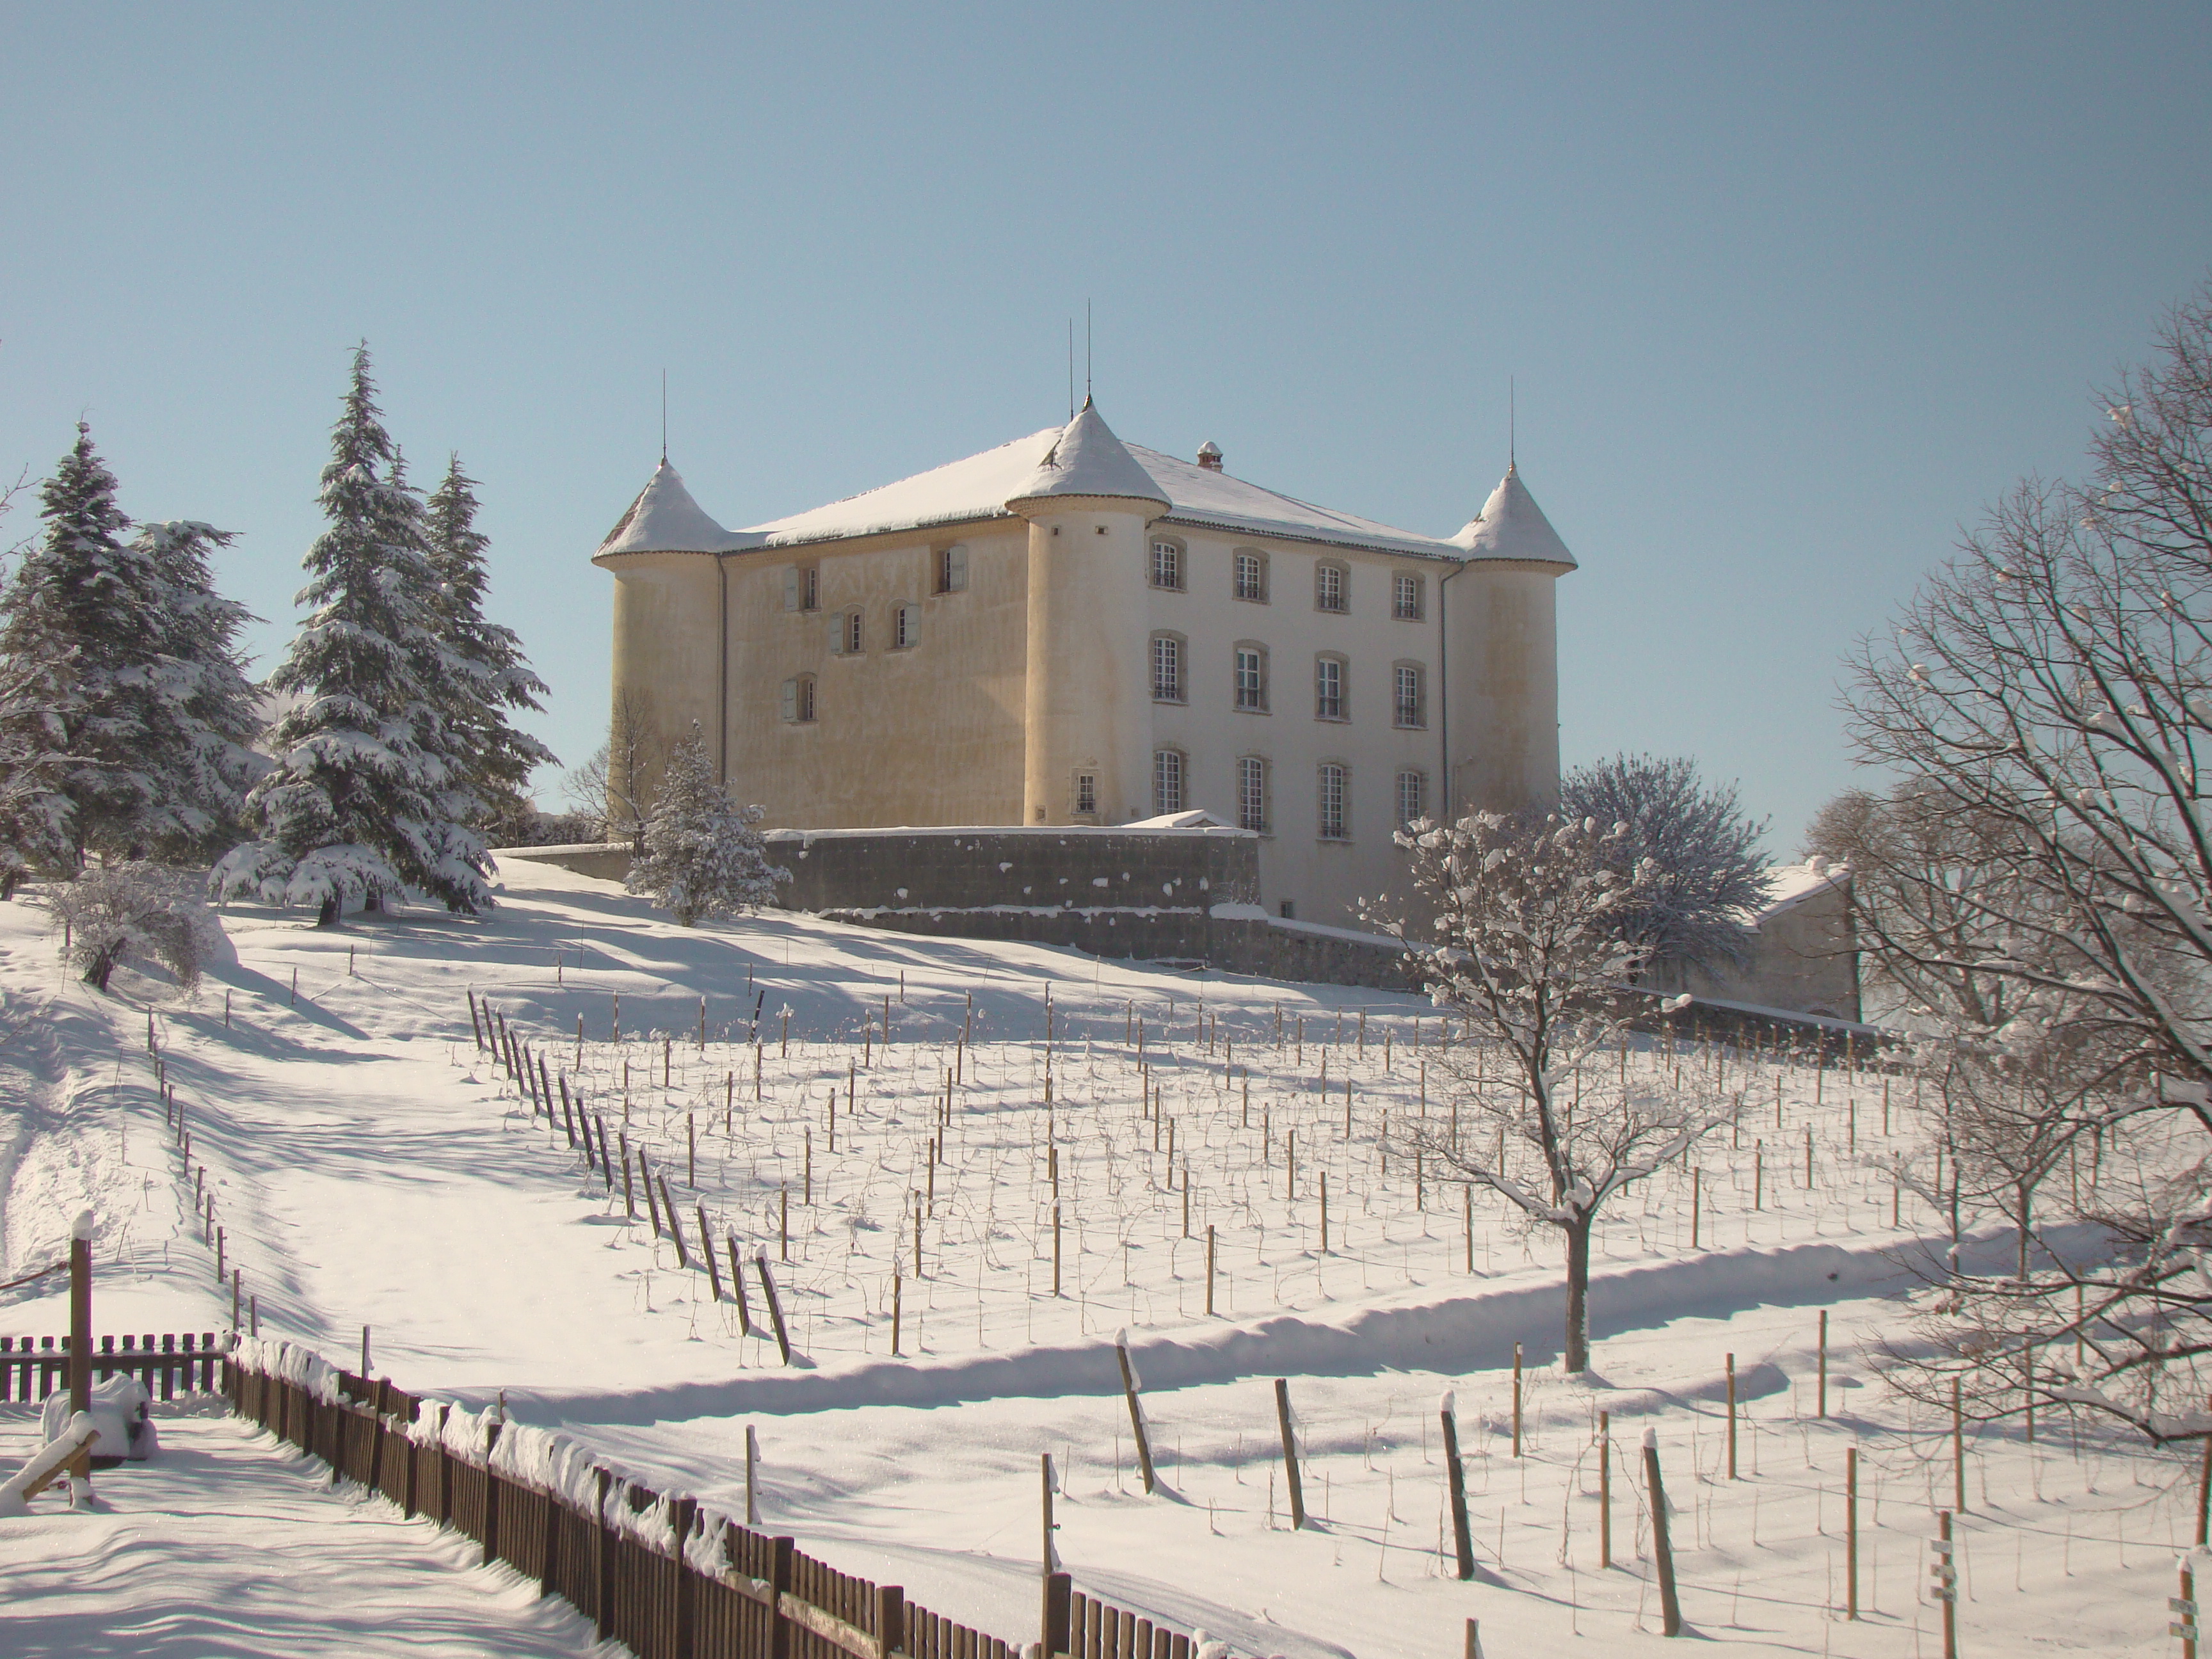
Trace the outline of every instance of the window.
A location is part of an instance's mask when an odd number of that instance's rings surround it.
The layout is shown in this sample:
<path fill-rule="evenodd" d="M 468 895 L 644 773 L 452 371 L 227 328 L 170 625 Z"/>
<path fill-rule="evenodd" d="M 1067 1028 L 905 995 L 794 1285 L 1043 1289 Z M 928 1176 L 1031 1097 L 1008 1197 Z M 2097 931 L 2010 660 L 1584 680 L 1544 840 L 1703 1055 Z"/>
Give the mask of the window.
<path fill-rule="evenodd" d="M 1240 710 L 1265 713 L 1267 706 L 1267 653 L 1263 647 L 1241 644 L 1236 647 L 1234 656 L 1234 707 Z"/>
<path fill-rule="evenodd" d="M 1320 611 L 1340 613 L 1346 611 L 1347 571 L 1341 564 L 1325 562 L 1316 566 L 1316 608 Z"/>
<path fill-rule="evenodd" d="M 1178 702 L 1184 701 L 1182 670 L 1182 642 L 1179 637 L 1170 635 L 1155 635 L 1152 642 L 1152 696 L 1155 701 Z"/>
<path fill-rule="evenodd" d="M 818 567 L 810 566 L 787 567 L 785 571 L 785 610 L 792 611 L 810 611 L 818 609 Z"/>
<path fill-rule="evenodd" d="M 1419 621 L 1423 616 L 1425 580 L 1420 575 L 1398 573 L 1394 578 L 1392 615 L 1395 619 Z"/>
<path fill-rule="evenodd" d="M 1324 763 L 1318 769 L 1319 834 L 1322 838 L 1337 840 L 1346 839 L 1346 820 L 1347 769 L 1337 763 Z"/>
<path fill-rule="evenodd" d="M 1285 899 L 1280 902 L 1279 909 L 1280 917 L 1284 920 L 1295 920 L 1296 915 L 1295 903 L 1293 900 Z"/>
<path fill-rule="evenodd" d="M 1249 756 L 1239 758 L 1237 763 L 1238 824 L 1241 829 L 1264 833 L 1267 830 L 1267 769 L 1264 757 Z"/>
<path fill-rule="evenodd" d="M 1341 658 L 1322 656 L 1316 660 L 1316 719 L 1339 720 L 1346 719 L 1346 665 Z"/>
<path fill-rule="evenodd" d="M 1095 817 L 1097 811 L 1096 773 L 1079 772 L 1075 775 L 1073 794 L 1073 811 L 1079 815 Z"/>
<path fill-rule="evenodd" d="M 893 613 L 893 649 L 905 649 L 915 646 L 919 641 L 920 606 L 910 604 L 902 604 L 895 607 Z"/>
<path fill-rule="evenodd" d="M 1184 811 L 1184 780 L 1185 757 L 1181 751 L 1172 749 L 1160 749 L 1154 753 L 1154 810 L 1157 817 Z"/>
<path fill-rule="evenodd" d="M 1419 770 L 1410 769 L 1398 772 L 1395 781 L 1396 812 L 1398 824 L 1403 827 L 1425 816 L 1426 781 L 1425 774 Z"/>
<path fill-rule="evenodd" d="M 784 682 L 781 689 L 781 716 L 785 722 L 798 723 L 813 722 L 816 718 L 816 681 L 812 675 L 800 675 Z"/>
<path fill-rule="evenodd" d="M 829 628 L 830 645 L 833 654 L 861 654 L 864 649 L 864 612 L 858 608 L 840 614 L 830 622 Z"/>
<path fill-rule="evenodd" d="M 1233 556 L 1233 597 L 1238 600 L 1267 603 L 1267 562 L 1264 555 L 1254 551 L 1239 550 Z"/>
<path fill-rule="evenodd" d="M 964 545 L 956 544 L 939 550 L 937 554 L 933 591 L 939 595 L 963 591 L 967 586 L 968 550 Z"/>
<path fill-rule="evenodd" d="M 1419 729 L 1425 726 L 1424 672 L 1419 664 L 1401 663 L 1395 665 L 1394 722 L 1398 727 Z"/>
<path fill-rule="evenodd" d="M 1184 587 L 1183 549 L 1176 543 L 1164 540 L 1152 542 L 1152 549 L 1151 585 L 1156 587 L 1180 591 Z"/>

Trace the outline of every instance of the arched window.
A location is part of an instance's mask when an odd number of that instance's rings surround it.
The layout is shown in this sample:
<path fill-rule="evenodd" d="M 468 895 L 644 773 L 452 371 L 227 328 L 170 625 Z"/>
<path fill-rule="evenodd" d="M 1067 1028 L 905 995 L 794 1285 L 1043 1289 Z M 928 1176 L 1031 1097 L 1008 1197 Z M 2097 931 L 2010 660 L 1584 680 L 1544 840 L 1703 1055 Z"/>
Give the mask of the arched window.
<path fill-rule="evenodd" d="M 1268 796 L 1268 764 L 1264 757 L 1243 756 L 1237 761 L 1237 796 L 1239 828 L 1265 834 L 1269 828 Z"/>
<path fill-rule="evenodd" d="M 1425 773 L 1418 769 L 1405 769 L 1397 773 L 1395 781 L 1396 822 L 1402 827 L 1425 817 L 1426 811 L 1427 781 Z"/>
<path fill-rule="evenodd" d="M 1425 607 L 1425 579 L 1420 574 L 1401 572 L 1393 576 L 1392 615 L 1395 619 L 1419 621 L 1423 618 Z"/>
<path fill-rule="evenodd" d="M 1316 658 L 1315 676 L 1315 718 L 1326 720 L 1343 720 L 1348 719 L 1348 664 L 1342 656 L 1327 653 Z"/>
<path fill-rule="evenodd" d="M 1233 555 L 1233 597 L 1238 600 L 1256 603 L 1267 603 L 1267 560 L 1265 553 L 1248 549 L 1239 549 Z"/>
<path fill-rule="evenodd" d="M 1268 706 L 1268 653 L 1264 646 L 1254 641 L 1240 641 L 1234 648 L 1233 707 L 1245 712 L 1266 712 Z"/>
<path fill-rule="evenodd" d="M 892 617 L 893 628 L 892 648 L 896 649 L 908 649 L 918 644 L 921 610 L 918 605 L 904 603 L 895 606 Z"/>
<path fill-rule="evenodd" d="M 1348 767 L 1338 763 L 1324 763 L 1317 769 L 1318 835 L 1324 840 L 1348 839 Z"/>
<path fill-rule="evenodd" d="M 1154 754 L 1154 810 L 1156 817 L 1184 811 L 1186 757 L 1179 749 L 1160 748 Z"/>
<path fill-rule="evenodd" d="M 1342 614 L 1348 611 L 1348 568 L 1342 563 L 1334 561 L 1324 561 L 1316 565 L 1315 601 L 1316 610 Z"/>
<path fill-rule="evenodd" d="M 1178 541 L 1159 538 L 1151 544 L 1151 584 L 1153 587 L 1182 592 L 1186 586 L 1186 550 Z"/>
<path fill-rule="evenodd" d="M 1152 635 L 1151 644 L 1152 694 L 1153 700 L 1160 702 L 1184 702 L 1184 640 L 1178 635 L 1161 633 Z"/>
<path fill-rule="evenodd" d="M 1395 725 L 1401 728 L 1419 729 L 1426 726 L 1425 668 L 1420 663 L 1401 661 L 1394 665 L 1393 717 Z"/>

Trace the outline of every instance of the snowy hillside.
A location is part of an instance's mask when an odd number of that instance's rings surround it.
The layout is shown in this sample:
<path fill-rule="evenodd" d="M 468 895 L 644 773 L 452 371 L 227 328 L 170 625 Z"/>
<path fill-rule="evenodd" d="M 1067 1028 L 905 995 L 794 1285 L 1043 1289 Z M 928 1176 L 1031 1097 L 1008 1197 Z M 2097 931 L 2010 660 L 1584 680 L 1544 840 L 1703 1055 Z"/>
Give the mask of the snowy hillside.
<path fill-rule="evenodd" d="M 223 917 L 229 948 L 191 999 L 125 974 L 109 999 L 65 981 L 33 904 L 0 905 L 0 1073 L 23 1110 L 5 1121 L 4 1278 L 46 1264 L 80 1207 L 99 1213 L 100 1329 L 222 1329 L 231 1310 L 155 1091 L 148 1021 L 258 1328 L 355 1359 L 368 1325 L 374 1367 L 403 1384 L 558 1425 L 645 1478 L 743 1513 L 745 1428 L 759 1436 L 763 1523 L 1009 1638 L 1035 1634 L 1041 1453 L 1059 1468 L 1058 1548 L 1080 1586 L 1254 1654 L 1456 1655 L 1473 1615 L 1492 1656 L 1570 1652 L 1577 1635 L 1658 1649 L 1637 1445 L 1657 1430 L 1689 1624 L 1751 1653 L 1941 1651 L 1925 1548 L 1954 1480 L 1949 1429 L 1873 1376 L 1870 1345 L 1899 1334 L 1905 1261 L 1935 1223 L 1869 1162 L 1915 1131 L 1911 1084 L 1744 1053 L 1642 1046 L 1619 1064 L 1747 1103 L 1740 1128 L 1635 1188 L 1601 1232 L 1591 1380 L 1559 1377 L 1559 1249 L 1380 1146 L 1387 1119 L 1450 1122 L 1437 1014 L 1415 998 L 1161 972 L 1039 947 L 921 939 L 777 915 L 684 931 L 604 883 L 509 860 L 499 911 L 478 921 L 419 915 L 317 933 L 297 915 L 236 907 Z M 1975 1650 L 2160 1651 L 2175 1547 L 2194 1525 L 2195 1472 L 2087 1426 L 2049 1420 L 2032 1446 L 2016 1420 L 1969 1431 L 1960 1623 Z M 1437 1409 L 1455 1389 L 1480 1573 L 1452 1579 Z M 555 1085 L 550 1121 L 477 1046 L 471 994 L 528 1044 Z M 1144 1389 L 1162 1491 L 1141 1495 L 1112 1339 L 1125 1327 Z M 1272 1380 L 1288 1377 L 1306 1462 L 1307 1531 L 1290 1531 Z M 1842 1622 L 1842 1481 L 1847 1447 L 1860 1449 L 1861 1621 Z M 795 1355 L 783 1365 L 750 1268 L 743 1314 L 728 1287 L 730 1250 L 770 1263 Z M 66 1328 L 54 1280 L 10 1291 L 0 1330 L 37 1336 Z M 1601 1571 L 1599 1413 L 1610 1413 L 1613 1559 Z M 1725 1474 L 1725 1362 L 1732 1353 L 1744 1411 L 1739 1474 Z M 561 1079 L 573 1103 L 617 1156 L 592 1169 L 561 1120 Z M 1830 1416 L 1816 1416 L 1819 1310 L 1830 1315 Z M 1510 1455 L 1515 1345 L 1527 1366 L 1522 1458 Z M 665 1179 L 684 1250 L 654 1226 Z M 716 1300 L 700 1248 L 720 1251 Z"/>

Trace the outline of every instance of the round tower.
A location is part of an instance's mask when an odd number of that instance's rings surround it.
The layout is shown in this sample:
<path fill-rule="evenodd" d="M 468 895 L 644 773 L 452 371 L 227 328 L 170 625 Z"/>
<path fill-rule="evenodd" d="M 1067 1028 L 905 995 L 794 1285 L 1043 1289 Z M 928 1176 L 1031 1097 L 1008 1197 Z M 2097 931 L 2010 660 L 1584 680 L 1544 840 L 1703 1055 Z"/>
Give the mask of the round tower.
<path fill-rule="evenodd" d="M 651 760 L 635 789 L 619 776 L 623 754 L 611 755 L 610 792 L 629 791 L 641 814 L 668 749 L 697 720 L 720 767 L 726 738 L 725 607 L 720 556 L 746 544 L 700 508 L 666 458 L 595 553 L 592 562 L 614 574 L 611 739 L 617 750 L 641 738 Z M 629 810 L 611 800 L 611 811 Z"/>
<path fill-rule="evenodd" d="M 1005 505 L 1028 521 L 1027 632 L 1025 661 L 1025 738 L 1023 823 L 1034 825 L 1124 821 L 1149 815 L 1152 717 L 1146 658 L 1149 617 L 1146 580 L 1146 530 L 1170 505 L 1159 487 L 1116 438 L 1088 399 L 1044 459 Z M 1082 779 L 1089 777 L 1091 811 L 1083 811 Z"/>
<path fill-rule="evenodd" d="M 1450 542 L 1465 550 L 1466 562 L 1442 583 L 1447 763 L 1451 817 L 1477 810 L 1506 812 L 1557 805 L 1559 781 L 1556 581 L 1578 565 L 1510 465 L 1481 510 Z"/>

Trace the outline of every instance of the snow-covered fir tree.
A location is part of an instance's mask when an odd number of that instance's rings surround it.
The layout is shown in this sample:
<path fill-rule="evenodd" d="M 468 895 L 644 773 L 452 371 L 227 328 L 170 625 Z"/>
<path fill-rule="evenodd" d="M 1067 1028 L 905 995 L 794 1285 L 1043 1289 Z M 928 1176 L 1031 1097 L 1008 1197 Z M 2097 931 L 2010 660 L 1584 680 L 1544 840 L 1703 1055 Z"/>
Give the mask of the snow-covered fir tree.
<path fill-rule="evenodd" d="M 533 768 L 557 759 L 542 742 L 514 728 L 506 715 L 509 709 L 540 710 L 544 684 L 530 669 L 515 631 L 487 620 L 483 609 L 489 579 L 484 558 L 489 539 L 476 530 L 476 481 L 466 476 L 457 453 L 450 458 L 447 473 L 428 502 L 427 527 L 431 565 L 439 582 L 436 602 L 440 636 L 447 652 L 469 665 L 471 673 L 449 680 L 445 716 L 462 750 L 467 784 L 483 806 L 474 826 L 506 841 L 523 834 L 530 807 L 526 786 Z"/>
<path fill-rule="evenodd" d="M 643 830 L 643 851 L 634 861 L 626 884 L 629 891 L 648 896 L 684 926 L 738 913 L 771 900 L 776 884 L 791 880 L 789 870 L 770 865 L 756 825 L 765 813 L 761 805 L 738 806 L 716 781 L 702 730 L 695 720 L 690 732 L 673 749 Z"/>
<path fill-rule="evenodd" d="M 422 503 L 405 484 L 397 450 L 380 420 L 365 346 L 357 350 L 319 497 L 330 525 L 303 561 L 312 578 L 301 599 L 313 607 L 269 685 L 295 700 L 270 733 L 276 764 L 247 799 L 260 837 L 233 850 L 216 869 L 216 887 L 225 896 L 257 896 L 270 902 L 318 906 L 319 925 L 331 925 L 348 904 L 378 908 L 411 886 L 469 914 L 492 905 L 483 842 L 465 825 L 476 814 L 442 709 L 441 678 L 474 677 L 441 642 Z"/>
<path fill-rule="evenodd" d="M 80 423 L 77 441 L 41 491 L 46 532 L 27 553 L 0 602 L 0 649 L 34 707 L 18 705 L 9 723 L 15 761 L 36 769 L 56 796 L 31 816 L 37 857 L 72 866 L 89 852 L 115 858 L 201 856 L 236 818 L 241 795 L 254 774 L 252 697 L 234 641 L 249 613 L 215 593 L 206 550 L 229 538 L 197 522 L 152 526 L 126 542 L 131 522 L 116 503 L 117 483 Z"/>

